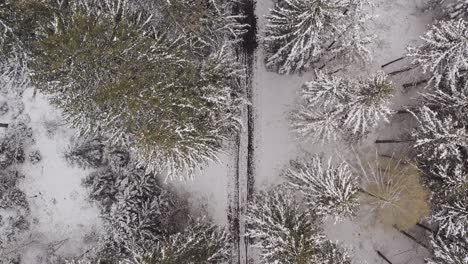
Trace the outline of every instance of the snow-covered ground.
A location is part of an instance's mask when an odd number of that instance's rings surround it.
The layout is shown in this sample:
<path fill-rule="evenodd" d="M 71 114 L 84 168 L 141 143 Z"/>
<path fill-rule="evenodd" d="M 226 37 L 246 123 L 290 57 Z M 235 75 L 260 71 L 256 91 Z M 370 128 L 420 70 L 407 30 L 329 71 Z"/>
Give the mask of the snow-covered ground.
<path fill-rule="evenodd" d="M 27 161 L 18 168 L 26 177 L 19 182 L 21 188 L 25 193 L 31 210 L 29 219 L 30 229 L 26 231 L 17 244 L 12 246 L 17 248 L 7 249 L 6 252 L 16 251 L 22 254 L 22 264 L 39 264 L 44 263 L 47 252 L 54 252 L 58 255 L 65 256 L 72 256 L 81 254 L 91 247 L 98 237 L 101 225 L 98 208 L 87 201 L 87 194 L 85 189 L 81 184 L 81 180 L 90 172 L 77 168 L 71 167 L 65 160 L 63 154 L 71 138 L 75 132 L 64 124 L 59 112 L 49 104 L 46 98 L 38 92 L 35 96 L 32 88 L 26 90 L 21 99 L 9 94 L 9 101 L 22 100 L 25 107 L 23 117 L 29 116 L 30 120 L 27 124 L 33 129 L 34 144 L 27 146 L 27 151 L 38 150 L 41 155 L 41 161 L 35 164 Z M 11 116 L 5 116 L 6 120 L 0 120 L 6 123 L 11 123 Z"/>

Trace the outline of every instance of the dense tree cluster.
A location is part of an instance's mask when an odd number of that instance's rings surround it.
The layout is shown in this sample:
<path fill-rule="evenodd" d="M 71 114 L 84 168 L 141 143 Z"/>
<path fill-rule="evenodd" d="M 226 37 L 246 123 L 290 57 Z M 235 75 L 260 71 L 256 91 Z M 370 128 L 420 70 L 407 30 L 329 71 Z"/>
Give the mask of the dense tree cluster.
<path fill-rule="evenodd" d="M 468 153 L 468 137 L 466 108 L 467 104 L 467 86 L 468 26 L 466 20 L 466 1 L 439 1 L 442 7 L 446 8 L 446 20 L 438 21 L 422 38 L 424 42 L 421 46 L 409 48 L 409 56 L 414 57 L 414 62 L 422 67 L 423 71 L 431 74 L 428 85 L 422 95 L 422 106 L 412 112 L 420 124 L 412 133 L 415 143 L 419 168 L 424 172 L 426 183 L 431 189 L 432 212 L 431 219 L 437 229 L 432 238 L 432 248 L 435 256 L 427 261 L 432 264 L 468 263 L 467 233 L 468 229 L 468 179 L 466 158 Z"/>
<path fill-rule="evenodd" d="M 70 162 L 81 166 L 95 168 L 82 183 L 89 189 L 89 196 L 100 208 L 105 228 L 105 233 L 92 253 L 86 254 L 81 259 L 67 260 L 71 263 L 130 263 L 134 264 L 177 263 L 189 264 L 202 263 L 219 263 L 229 257 L 230 253 L 229 247 L 230 237 L 224 230 L 212 224 L 206 219 L 196 219 L 190 220 L 189 210 L 186 204 L 175 196 L 170 190 L 166 189 L 160 184 L 155 176 L 146 172 L 144 168 L 138 166 L 134 156 L 121 148 L 114 147 L 104 144 L 103 138 L 92 138 L 85 140 L 81 138 L 73 142 L 65 156 Z"/>
<path fill-rule="evenodd" d="M 329 142 L 343 137 L 347 139 L 359 139 L 373 129 L 380 121 L 384 121 L 388 122 L 388 118 L 392 113 L 390 106 L 390 101 L 393 95 L 393 84 L 384 73 L 378 73 L 366 79 L 351 79 L 344 77 L 339 77 L 322 72 L 318 72 L 315 80 L 306 83 L 303 87 L 301 94 L 302 103 L 301 107 L 293 116 L 292 124 L 293 130 L 299 137 L 317 142 Z"/>
<path fill-rule="evenodd" d="M 372 41 L 372 36 L 366 33 L 364 25 L 369 18 L 366 14 L 365 7 L 365 1 L 357 0 L 279 0 L 266 18 L 268 22 L 266 26 L 264 42 L 267 54 L 266 65 L 282 74 L 299 73 L 309 69 L 314 64 L 325 58 L 329 60 L 337 59 L 343 61 L 360 62 L 370 60 L 370 51 L 364 46 Z"/>
<path fill-rule="evenodd" d="M 62 109 L 67 121 L 86 136 L 104 136 L 111 144 L 127 146 L 150 171 L 164 172 L 169 177 L 189 178 L 208 161 L 216 160 L 224 141 L 240 128 L 238 117 L 243 101 L 238 82 L 244 75 L 242 67 L 235 61 L 233 46 L 246 27 L 238 22 L 238 16 L 228 15 L 232 7 L 229 1 L 185 0 L 162 1 L 150 12 L 145 4 L 122 0 L 48 1 L 7 1 L 0 17 L 0 21 L 7 26 L 11 24 L 2 39 L 6 45 L 20 45 L 24 52 L 33 83 L 37 88 L 50 95 L 52 102 Z M 7 56 L 15 56 L 18 52 L 12 48 L 3 52 Z"/>

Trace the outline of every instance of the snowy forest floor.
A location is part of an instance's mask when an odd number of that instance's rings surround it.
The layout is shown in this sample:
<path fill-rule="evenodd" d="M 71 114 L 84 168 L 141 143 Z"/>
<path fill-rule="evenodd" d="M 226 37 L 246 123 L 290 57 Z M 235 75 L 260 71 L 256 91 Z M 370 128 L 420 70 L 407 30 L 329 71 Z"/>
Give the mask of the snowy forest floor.
<path fill-rule="evenodd" d="M 282 182 L 281 174 L 291 160 L 306 152 L 336 155 L 351 159 L 355 153 L 349 146 L 339 144 L 323 146 L 296 141 L 290 132 L 288 118 L 295 105 L 301 85 L 314 77 L 312 72 L 301 75 L 284 76 L 265 70 L 261 43 L 255 54 L 251 75 L 252 81 L 252 114 L 253 130 L 248 129 L 248 109 L 244 114 L 246 129 L 237 142 L 231 142 L 232 148 L 221 156 L 221 163 L 212 163 L 191 182 L 168 182 L 182 195 L 187 198 L 194 208 L 202 208 L 216 223 L 226 226 L 232 221 L 232 205 L 237 206 L 238 231 L 240 240 L 244 228 L 241 217 L 249 197 L 248 174 L 253 172 L 254 190 L 267 189 Z M 6 100 L 22 100 L 25 105 L 24 113 L 31 117 L 30 125 L 33 129 L 35 142 L 31 149 L 38 149 L 43 159 L 36 165 L 25 163 L 20 170 L 27 176 L 21 181 L 21 189 L 25 192 L 31 207 L 31 227 L 11 250 L 23 251 L 25 264 L 38 263 L 47 251 L 53 250 L 62 255 L 80 254 L 92 246 L 100 230 L 99 210 L 87 201 L 87 194 L 81 182 L 87 171 L 69 166 L 63 158 L 63 153 L 69 143 L 74 131 L 64 125 L 57 110 L 51 107 L 44 96 L 34 93 L 33 89 L 28 89 L 20 99 L 5 93 Z M 369 212 L 363 210 L 355 220 L 337 223 L 329 222 L 323 227 L 330 239 L 338 241 L 354 251 L 356 263 L 380 264 L 386 262 L 378 252 L 384 255 L 394 264 L 422 264 L 428 253 L 425 248 L 396 229 L 385 227 L 373 220 Z M 404 55 L 407 46 L 416 43 L 432 20 L 432 14 L 424 10 L 425 0 L 371 0 L 373 8 L 372 32 L 378 36 L 372 47 L 373 62 L 364 67 L 348 69 L 352 73 L 362 75 L 381 70 L 381 65 Z M 398 116 L 391 124 L 383 124 L 359 146 L 355 146 L 355 152 L 375 155 L 376 151 L 388 154 L 399 151 L 392 146 L 379 147 L 374 144 L 375 139 L 397 138 L 405 132 L 405 117 Z M 417 91 L 404 91 L 402 84 L 418 80 L 419 76 L 410 71 L 392 76 L 392 80 L 401 88 L 394 97 L 394 109 L 401 109 L 411 103 L 410 99 Z M 265 16 L 274 3 L 269 0 L 257 0 L 255 12 L 258 22 L 258 36 L 259 40 L 265 25 Z M 238 244 L 234 249 L 246 248 L 241 254 L 236 254 L 232 263 L 255 263 L 255 251 L 244 244 Z M 403 60 L 384 69 L 387 73 L 407 67 L 408 61 Z M 424 244 L 424 231 L 419 226 L 408 232 Z M 249 139 L 254 152 L 252 172 L 248 172 Z M 9 117 L 4 117 L 3 123 L 10 123 Z"/>

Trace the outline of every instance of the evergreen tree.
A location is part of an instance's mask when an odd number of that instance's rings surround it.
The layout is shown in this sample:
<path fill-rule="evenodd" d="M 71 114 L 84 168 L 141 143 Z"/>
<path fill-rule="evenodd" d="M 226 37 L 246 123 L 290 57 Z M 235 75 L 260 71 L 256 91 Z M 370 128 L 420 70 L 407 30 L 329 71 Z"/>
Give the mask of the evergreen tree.
<path fill-rule="evenodd" d="M 432 91 L 423 93 L 423 104 L 437 112 L 443 116 L 452 116 L 465 127 L 468 123 L 468 84 L 466 76 L 463 78 L 459 78 L 457 81 L 456 86 L 452 88 L 447 86 L 441 85 Z"/>
<path fill-rule="evenodd" d="M 255 196 L 252 202 L 249 206 L 246 218 L 248 225 L 247 236 L 254 241 L 254 245 L 261 249 L 261 263 L 295 264 L 304 263 L 351 263 L 348 253 L 346 251 L 338 249 L 336 245 L 326 240 L 320 229 L 320 220 L 314 212 L 303 207 L 301 203 L 294 199 L 293 193 L 282 188 L 277 188 L 267 193 L 260 193 Z"/>
<path fill-rule="evenodd" d="M 124 1 L 109 1 L 103 2 L 116 4 L 104 4 L 99 8 L 83 4 L 57 13 L 59 25 L 51 23 L 43 38 L 35 42 L 34 48 L 33 79 L 38 87 L 52 96 L 52 102 L 64 110 L 65 118 L 84 135 L 105 137 L 113 144 L 124 146 L 136 153 L 148 170 L 165 172 L 169 178 L 189 177 L 209 160 L 215 160 L 224 140 L 240 127 L 237 117 L 242 101 L 232 85 L 241 72 L 229 54 L 229 46 L 223 45 L 203 60 L 195 59 L 185 48 L 185 44 L 157 34 L 152 30 L 144 15 L 132 11 Z"/>
<path fill-rule="evenodd" d="M 426 259 L 428 264 L 468 264 L 468 244 L 466 241 L 454 242 L 449 242 L 442 237 L 434 236 L 431 242 L 434 253 L 434 257 L 430 259 Z"/>
<path fill-rule="evenodd" d="M 315 80 L 307 83 L 303 87 L 301 96 L 303 102 L 300 110 L 293 115 L 293 130 L 302 138 L 310 138 L 314 141 L 320 141 L 325 142 L 337 138 L 336 134 L 341 134 L 345 136 L 359 138 L 363 136 L 371 130 L 376 127 L 379 121 L 384 121 L 388 122 L 388 118 L 392 113 L 390 106 L 390 99 L 392 98 L 393 84 L 389 81 L 384 73 L 379 73 L 367 79 L 361 79 L 353 80 L 340 77 L 331 76 L 325 73 L 319 72 Z"/>
<path fill-rule="evenodd" d="M 459 19 L 457 20 L 441 21 L 434 25 L 422 38 L 424 43 L 417 47 L 412 47 L 408 48 L 408 56 L 412 58 L 414 63 L 421 66 L 423 71 L 431 74 L 430 82 L 437 86 L 444 82 L 454 88 L 458 78 L 466 74 L 468 67 L 468 25 L 466 21 Z"/>
<path fill-rule="evenodd" d="M 156 242 L 154 246 L 146 252 L 134 252 L 133 260 L 123 262 L 123 263 L 134 264 L 214 264 L 223 263 L 229 260 L 230 254 L 230 237 L 226 231 L 221 229 L 214 225 L 209 223 L 204 220 L 196 220 L 191 224 L 182 232 L 171 235 L 166 238 Z"/>
<path fill-rule="evenodd" d="M 338 220 L 344 217 L 348 217 L 353 216 L 358 205 L 357 197 L 358 191 L 358 184 L 356 176 L 352 173 L 350 167 L 344 162 L 334 165 L 331 159 L 325 160 L 318 156 L 314 156 L 307 160 L 291 162 L 291 166 L 288 170 L 286 174 L 290 188 L 300 191 L 304 195 L 310 207 L 315 207 L 317 214 L 327 217 L 333 217 Z"/>
<path fill-rule="evenodd" d="M 462 18 L 467 19 L 468 17 L 468 0 L 457 0 L 456 2 L 449 4 L 446 8 L 446 12 L 451 19 L 455 19 Z"/>
<path fill-rule="evenodd" d="M 458 237 L 462 239 L 467 237 L 468 233 L 468 189 L 465 185 L 465 193 L 450 196 L 445 202 L 444 204 L 437 206 L 435 213 L 434 211 L 433 219 L 438 223 L 440 231 L 442 231 L 446 236 L 453 237 Z"/>
<path fill-rule="evenodd" d="M 446 116 L 441 116 L 436 112 L 425 106 L 424 106 L 419 109 L 418 114 L 414 114 L 420 124 L 413 132 L 413 136 L 416 140 L 415 146 L 419 151 L 419 156 L 430 160 L 449 159 L 454 157 L 456 158 L 460 158 L 461 151 L 468 146 L 468 136 L 465 127 L 450 115 Z"/>
<path fill-rule="evenodd" d="M 280 0 L 268 16 L 264 41 L 266 50 L 268 54 L 266 60 L 267 67 L 275 69 L 281 74 L 289 74 L 308 70 L 313 64 L 317 62 L 328 52 L 333 55 L 345 58 L 368 57 L 369 51 L 363 46 L 371 41 L 364 31 L 361 21 L 365 20 L 363 9 L 364 0 Z"/>

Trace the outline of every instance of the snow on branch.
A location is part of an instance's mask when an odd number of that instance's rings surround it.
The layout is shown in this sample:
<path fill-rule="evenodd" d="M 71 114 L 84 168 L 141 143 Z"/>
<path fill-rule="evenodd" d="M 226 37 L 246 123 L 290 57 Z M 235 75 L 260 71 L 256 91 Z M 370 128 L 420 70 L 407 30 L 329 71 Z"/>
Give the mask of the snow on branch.
<path fill-rule="evenodd" d="M 438 86 L 442 83 L 446 83 L 454 87 L 458 78 L 465 75 L 468 68 L 468 22 L 458 18 L 458 20 L 441 21 L 434 25 L 425 35 L 421 37 L 424 43 L 417 47 L 409 47 L 407 55 L 413 59 L 413 63 L 421 66 L 424 71 L 431 74 L 430 83 Z"/>
<path fill-rule="evenodd" d="M 369 59 L 369 52 L 364 46 L 372 41 L 371 35 L 365 33 L 364 23 L 369 18 L 363 10 L 366 1 L 355 0 L 280 0 L 266 17 L 268 23 L 266 27 L 264 41 L 267 52 L 266 64 L 268 68 L 273 68 L 281 74 L 290 74 L 306 71 L 315 63 L 320 61 L 325 54 L 330 53 L 332 57 L 337 57 L 343 60 L 354 61 L 360 61 Z"/>
<path fill-rule="evenodd" d="M 294 264 L 300 261 L 306 263 L 327 263 L 350 264 L 350 257 L 348 251 L 340 248 L 335 244 L 327 241 L 320 228 L 320 219 L 314 212 L 315 207 L 309 210 L 296 200 L 292 192 L 280 186 L 268 192 L 262 192 L 257 194 L 249 205 L 246 219 L 248 224 L 247 236 L 253 240 L 254 246 L 260 249 L 261 263 L 268 264 L 272 263 L 279 264 Z"/>
<path fill-rule="evenodd" d="M 292 117 L 292 129 L 300 138 L 309 139 L 313 141 L 325 143 L 337 139 L 341 135 L 358 138 L 363 136 L 376 127 L 380 121 L 389 122 L 388 118 L 393 112 L 390 108 L 390 101 L 394 89 L 392 84 L 384 73 L 380 72 L 366 79 L 347 79 L 343 77 L 335 77 L 319 71 L 315 80 L 306 83 L 303 87 L 301 95 L 302 103 L 299 110 L 294 113 Z"/>
<path fill-rule="evenodd" d="M 287 170 L 286 175 L 289 187 L 294 190 L 300 191 L 311 207 L 315 207 L 318 214 L 327 217 L 332 217 L 337 221 L 343 218 L 350 217 L 354 215 L 358 205 L 358 181 L 356 175 L 353 175 L 349 166 L 344 162 L 334 165 L 331 159 L 325 160 L 319 156 L 314 156 L 309 159 L 291 162 L 291 167 Z"/>

